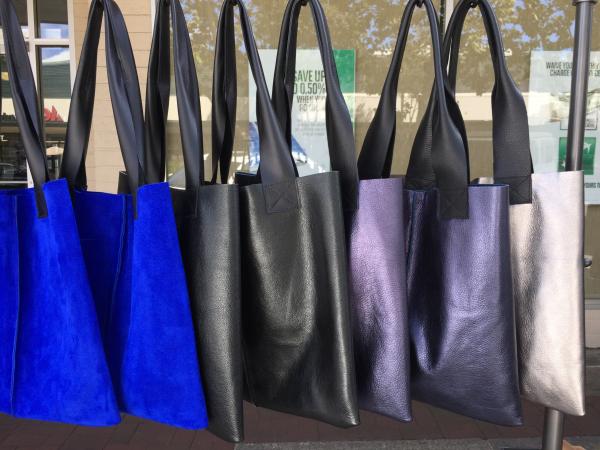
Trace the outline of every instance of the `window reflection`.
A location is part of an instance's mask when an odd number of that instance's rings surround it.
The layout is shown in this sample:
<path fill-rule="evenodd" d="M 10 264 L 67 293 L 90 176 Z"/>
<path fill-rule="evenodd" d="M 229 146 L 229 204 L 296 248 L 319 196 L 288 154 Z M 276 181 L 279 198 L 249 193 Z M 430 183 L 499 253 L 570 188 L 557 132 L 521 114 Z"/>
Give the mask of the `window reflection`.
<path fill-rule="evenodd" d="M 47 155 L 50 171 L 54 176 L 58 175 L 66 131 L 66 122 L 68 118 L 71 88 L 70 83 L 70 53 L 68 47 L 39 47 L 38 54 L 40 81 L 40 89 L 46 136 Z"/>
<path fill-rule="evenodd" d="M 36 0 L 36 18 L 38 25 L 38 37 L 46 39 L 65 39 L 69 38 L 68 18 L 67 4 L 66 0 Z"/>
<path fill-rule="evenodd" d="M 23 145 L 18 127 L 16 121 L 14 109 L 12 101 L 6 61 L 4 54 L 0 54 L 0 72 L 1 76 L 0 87 L 1 112 L 0 115 L 0 188 L 15 187 L 23 186 L 27 181 L 27 171 Z"/>
<path fill-rule="evenodd" d="M 356 53 L 355 133 L 358 152 L 375 110 L 390 61 L 406 0 L 350 0 L 343 2 L 335 0 L 322 0 L 329 24 L 334 48 L 354 49 Z M 500 23 L 509 71 L 529 102 L 531 56 L 535 50 L 566 52 L 572 49 L 575 9 L 570 0 L 494 0 L 493 5 Z M 491 93 L 493 86 L 493 70 L 483 23 L 477 8 L 468 14 L 462 37 L 457 89 L 457 96 L 468 128 L 472 176 L 490 175 L 492 171 Z M 400 174 L 405 172 L 414 135 L 427 103 L 433 79 L 428 24 L 424 11 L 416 9 L 400 79 L 397 99 L 398 121 L 393 173 Z M 213 56 L 216 26 L 221 0 L 183 0 L 199 76 L 204 121 L 209 122 Z M 240 30 L 237 26 L 238 68 L 238 116 L 232 170 L 248 169 L 248 73 Z M 276 48 L 285 3 L 268 0 L 253 0 L 247 2 L 259 49 Z M 600 228 L 600 206 L 588 206 L 586 221 L 586 254 L 600 255 L 600 238 L 591 231 Z M 298 48 L 317 48 L 311 15 L 304 10 L 300 17 Z M 586 271 L 586 297 L 600 297 L 600 263 Z M 174 98 L 171 102 L 169 133 L 170 149 L 180 149 Z M 176 150 L 169 153 L 168 164 L 169 174 L 181 170 L 182 164 L 181 152 Z M 594 27 L 596 38 L 592 37 L 592 50 L 600 52 L 600 14 L 594 14 Z M 211 146 L 210 122 L 203 126 L 205 150 L 209 154 Z M 435 1 L 439 11 L 448 1 Z M 205 167 L 210 168 L 210 157 Z"/>
<path fill-rule="evenodd" d="M 378 102 L 380 93 L 390 62 L 406 0 L 350 0 L 343 2 L 331 0 L 323 0 L 323 6 L 327 16 L 334 48 L 354 50 L 356 55 L 355 102 L 355 132 L 357 145 L 359 149 Z M 398 126 L 394 164 L 394 173 L 404 173 L 416 128 L 426 106 L 433 79 L 429 26 L 424 9 L 416 9 L 400 78 L 398 104 Z M 199 77 L 203 120 L 209 122 L 211 112 L 212 70 L 217 20 L 222 0 L 181 0 L 188 24 Z M 247 64 L 240 27 L 236 26 L 238 81 L 238 97 L 236 137 L 232 170 L 247 170 L 250 164 L 249 157 L 248 121 L 249 111 L 248 96 L 249 82 Z M 259 49 L 276 49 L 278 41 L 285 2 L 274 2 L 270 0 L 251 0 L 247 4 Z M 317 45 L 312 17 L 307 6 L 301 13 L 299 22 L 298 49 L 316 49 Z M 176 118 L 176 105 L 172 94 L 169 112 L 169 133 L 170 149 L 180 149 Z M 183 163 L 180 150 L 174 150 L 168 154 L 167 170 L 170 175 L 181 170 Z M 210 153 L 211 146 L 210 122 L 203 126 L 205 153 Z M 211 164 L 208 156 L 206 167 L 208 176 Z M 435 1 L 438 7 L 444 1 Z"/>

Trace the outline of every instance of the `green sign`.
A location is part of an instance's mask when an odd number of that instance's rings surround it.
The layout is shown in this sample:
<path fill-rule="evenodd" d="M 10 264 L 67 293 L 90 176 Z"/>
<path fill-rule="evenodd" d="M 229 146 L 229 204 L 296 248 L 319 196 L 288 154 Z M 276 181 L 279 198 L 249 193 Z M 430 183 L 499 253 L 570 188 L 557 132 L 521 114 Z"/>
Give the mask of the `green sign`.
<path fill-rule="evenodd" d="M 585 137 L 584 141 L 583 158 L 582 162 L 583 166 L 584 175 L 594 175 L 594 168 L 596 145 L 596 137 Z M 566 165 L 567 143 L 567 137 L 561 137 L 559 141 L 559 152 L 558 171 L 565 171 Z"/>

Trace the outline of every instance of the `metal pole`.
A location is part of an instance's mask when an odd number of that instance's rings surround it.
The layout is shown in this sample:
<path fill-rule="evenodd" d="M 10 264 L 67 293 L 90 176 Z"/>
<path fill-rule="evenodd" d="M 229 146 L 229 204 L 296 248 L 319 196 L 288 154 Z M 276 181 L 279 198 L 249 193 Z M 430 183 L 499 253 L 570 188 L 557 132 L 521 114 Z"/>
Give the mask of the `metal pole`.
<path fill-rule="evenodd" d="M 564 415 L 562 412 L 553 409 L 547 408 L 545 412 L 544 432 L 542 448 L 544 450 L 562 450 Z"/>
<path fill-rule="evenodd" d="M 572 0 L 576 8 L 575 37 L 573 57 L 572 78 L 568 135 L 568 150 L 566 158 L 566 171 L 582 170 L 582 158 L 587 110 L 587 101 L 591 36 L 592 28 L 592 17 L 593 7 L 598 0 Z M 542 450 L 562 450 L 564 414 L 556 410 L 547 408 L 545 414 L 544 432 Z"/>
<path fill-rule="evenodd" d="M 574 0 L 573 3 L 576 7 L 575 37 L 573 59 L 571 94 L 568 135 L 568 151 L 566 161 L 566 171 L 582 170 L 582 157 L 587 111 L 587 99 L 591 35 L 592 29 L 592 17 L 593 7 L 597 0 Z"/>

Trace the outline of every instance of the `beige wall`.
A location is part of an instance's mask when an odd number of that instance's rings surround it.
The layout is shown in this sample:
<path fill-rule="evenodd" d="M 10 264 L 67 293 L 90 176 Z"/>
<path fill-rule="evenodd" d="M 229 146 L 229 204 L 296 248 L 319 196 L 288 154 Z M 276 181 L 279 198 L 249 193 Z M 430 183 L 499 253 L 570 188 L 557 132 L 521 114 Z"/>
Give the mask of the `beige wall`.
<path fill-rule="evenodd" d="M 107 192 L 116 192 L 118 173 L 123 167 L 109 94 L 104 53 L 104 37 L 100 42 L 100 49 L 98 59 L 98 73 L 94 115 L 86 165 L 87 169 L 89 189 Z M 147 0 L 125 0 L 119 2 L 119 6 L 124 14 L 131 40 L 141 85 L 141 92 L 145 93 L 145 86 L 152 30 L 151 13 L 151 2 Z M 75 49 L 78 60 L 87 22 L 88 12 L 91 0 L 73 0 Z"/>

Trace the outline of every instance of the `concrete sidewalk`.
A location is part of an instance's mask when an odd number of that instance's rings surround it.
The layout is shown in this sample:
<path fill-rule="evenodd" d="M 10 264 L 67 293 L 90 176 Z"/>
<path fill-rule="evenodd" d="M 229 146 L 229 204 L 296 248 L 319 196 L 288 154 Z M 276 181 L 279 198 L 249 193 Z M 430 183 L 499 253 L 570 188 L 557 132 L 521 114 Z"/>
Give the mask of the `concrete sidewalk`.
<path fill-rule="evenodd" d="M 334 443 L 330 442 L 322 443 L 291 443 L 269 444 L 246 444 L 237 446 L 236 450 L 502 450 L 541 449 L 541 439 L 519 439 L 499 440 L 466 439 L 464 440 L 438 440 L 414 441 L 347 442 Z M 580 446 L 586 450 L 600 450 L 600 437 L 575 437 L 567 439 L 570 444 Z"/>

